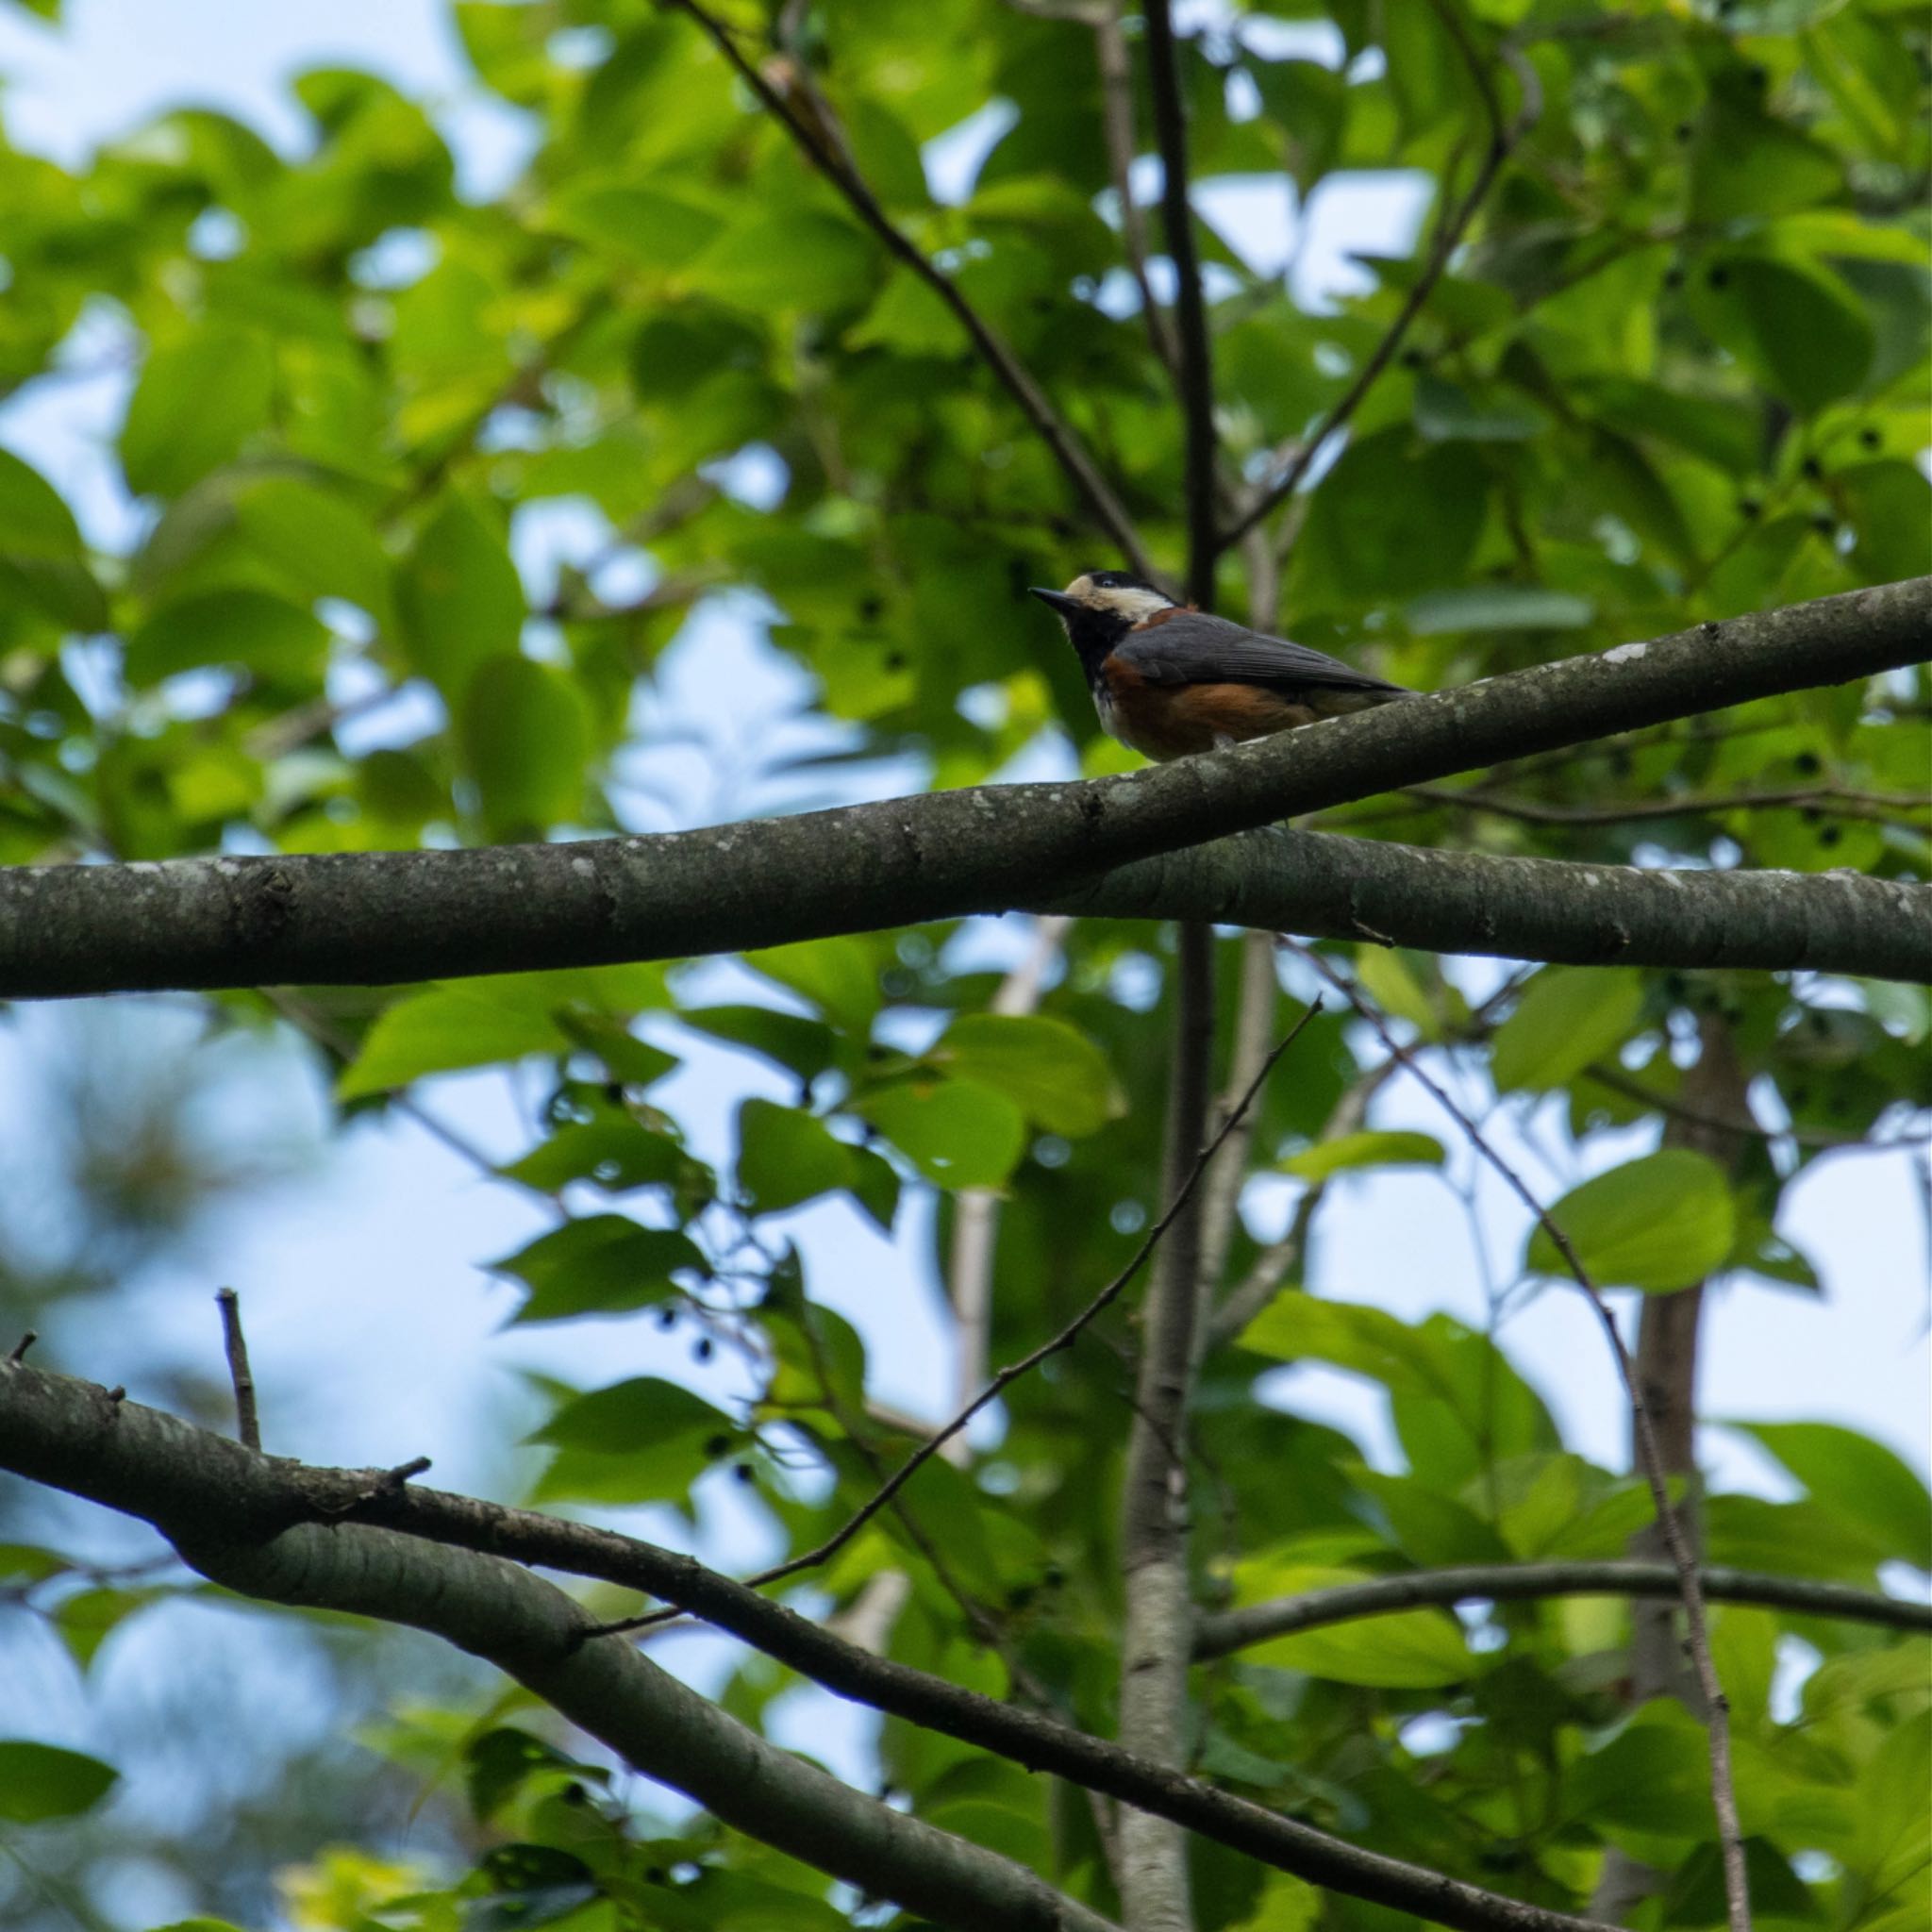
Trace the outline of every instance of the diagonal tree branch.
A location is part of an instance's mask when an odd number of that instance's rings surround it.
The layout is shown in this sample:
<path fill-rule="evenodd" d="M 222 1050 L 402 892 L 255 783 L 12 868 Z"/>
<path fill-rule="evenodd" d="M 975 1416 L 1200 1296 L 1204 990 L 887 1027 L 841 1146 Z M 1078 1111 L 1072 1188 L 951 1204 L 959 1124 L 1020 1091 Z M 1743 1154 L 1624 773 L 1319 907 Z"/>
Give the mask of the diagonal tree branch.
<path fill-rule="evenodd" d="M 1418 1571 L 1310 1591 L 1206 1617 L 1197 1628 L 1195 1656 L 1202 1660 L 1222 1657 L 1276 1637 L 1418 1607 L 1478 1602 L 1516 1602 L 1581 1595 L 1676 1599 L 1680 1593 L 1678 1574 L 1671 1563 L 1619 1560 L 1532 1562 Z M 1932 1632 L 1932 1607 L 1830 1582 L 1710 1566 L 1699 1572 L 1705 1594 L 1712 1600 L 1753 1605 L 1901 1629 Z"/>
<path fill-rule="evenodd" d="M 1280 819 L 1516 757 L 1805 687 L 1861 678 L 1920 658 L 1932 633 L 1932 577 L 1811 602 L 1514 674 L 1148 771 L 1083 782 L 978 788 L 671 835 L 481 850 L 221 858 L 163 863 L 0 869 L 0 998 L 323 982 L 378 984 L 721 951 L 980 911 L 1070 908 L 1077 885 L 1130 862 Z M 1560 957 L 1618 957 L 1614 933 L 1579 933 L 1555 907 L 1519 923 L 1561 940 Z M 1852 886 L 1830 874 L 1814 891 L 1857 898 Z"/>
<path fill-rule="evenodd" d="M 840 1692 L 1160 1814 L 1275 1868 L 1463 1932 L 1605 1932 L 1589 1921 L 1494 1893 L 1356 1846 L 1062 1725 L 861 1650 L 689 1557 L 607 1531 L 471 1498 L 384 1481 L 380 1472 L 316 1469 L 269 1457 L 86 1382 L 17 1365 L 0 1366 L 0 1467 L 148 1521 L 202 1559 L 231 1566 L 303 1525 L 307 1539 L 287 1548 L 328 1562 L 337 1538 L 353 1557 L 391 1547 L 357 1541 L 375 1524 L 425 1541 L 596 1577 L 665 1595 Z M 573 1604 L 557 1635 L 577 1654 L 628 1654 L 624 1646 L 584 1644 L 588 1622 Z M 226 1566 L 222 1580 L 251 1594 L 293 1600 L 261 1586 L 271 1580 Z M 719 1815 L 736 1817 L 745 1793 L 732 1790 Z M 394 1620 L 408 1621 L 429 1606 L 410 1598 Z M 732 1766 L 734 1775 L 758 1772 L 760 1757 Z M 680 1734 L 663 1740 L 666 1752 L 684 1749 Z M 679 1720 L 692 1714 L 677 1685 Z M 656 1745 L 632 1761 L 657 1764 Z M 435 1574 L 417 1574 L 415 1587 L 436 1584 Z M 361 1614 L 390 1615 L 364 1603 Z"/>
<path fill-rule="evenodd" d="M 1166 311 L 1157 300 L 1147 269 L 1148 252 L 1145 222 L 1133 196 L 1131 172 L 1136 154 L 1131 61 L 1118 0 L 1105 0 L 1091 23 L 1095 40 L 1096 64 L 1101 84 L 1103 126 L 1114 191 L 1120 204 L 1123 250 L 1140 296 L 1150 346 L 1169 373 L 1177 371 L 1180 358 Z"/>
<path fill-rule="evenodd" d="M 1154 581 L 1155 572 L 1131 521 L 1104 474 L 1021 359 L 945 274 L 898 227 L 835 143 L 808 122 L 740 47 L 730 29 L 696 0 L 658 0 L 658 4 L 684 13 L 712 41 L 744 83 L 892 256 L 933 291 L 958 319 L 983 360 L 1005 387 L 1096 520 L 1141 575 Z"/>

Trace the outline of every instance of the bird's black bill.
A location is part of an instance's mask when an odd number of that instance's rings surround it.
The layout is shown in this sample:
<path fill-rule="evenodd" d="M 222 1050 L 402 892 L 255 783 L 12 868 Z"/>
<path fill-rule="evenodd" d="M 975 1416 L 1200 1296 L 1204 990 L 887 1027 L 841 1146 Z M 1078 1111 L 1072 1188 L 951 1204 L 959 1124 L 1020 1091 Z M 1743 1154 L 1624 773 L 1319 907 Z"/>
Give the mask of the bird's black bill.
<path fill-rule="evenodd" d="M 1040 587 L 1029 587 L 1029 593 L 1046 604 L 1058 613 L 1063 615 L 1080 608 L 1078 600 L 1061 591 Z"/>

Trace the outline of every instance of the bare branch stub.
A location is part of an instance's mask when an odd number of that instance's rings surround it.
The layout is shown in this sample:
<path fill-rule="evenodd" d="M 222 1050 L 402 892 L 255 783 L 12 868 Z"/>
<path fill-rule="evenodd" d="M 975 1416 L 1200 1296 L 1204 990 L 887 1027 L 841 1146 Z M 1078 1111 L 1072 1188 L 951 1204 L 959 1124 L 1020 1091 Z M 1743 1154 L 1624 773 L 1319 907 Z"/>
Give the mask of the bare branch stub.
<path fill-rule="evenodd" d="M 238 1440 L 248 1449 L 260 1451 L 261 1445 L 256 1390 L 240 1316 L 239 1298 L 233 1288 L 223 1288 L 215 1294 L 223 1327 L 225 1350 L 235 1403 Z"/>

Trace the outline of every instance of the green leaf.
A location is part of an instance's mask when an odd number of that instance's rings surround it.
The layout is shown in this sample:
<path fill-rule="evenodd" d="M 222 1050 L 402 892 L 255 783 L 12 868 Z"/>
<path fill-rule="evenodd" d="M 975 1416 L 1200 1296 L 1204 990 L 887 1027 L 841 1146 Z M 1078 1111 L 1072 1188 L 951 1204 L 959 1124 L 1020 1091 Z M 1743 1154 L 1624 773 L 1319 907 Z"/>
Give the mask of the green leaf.
<path fill-rule="evenodd" d="M 1493 1039 L 1491 1072 L 1498 1091 L 1548 1091 L 1566 1084 L 1586 1067 L 1614 1053 L 1637 1024 L 1643 1004 L 1642 981 L 1637 973 L 1615 969 L 1546 967 L 1536 974 Z"/>
<path fill-rule="evenodd" d="M 1545 425 L 1541 413 L 1519 405 L 1502 405 L 1479 402 L 1456 386 L 1426 373 L 1417 379 L 1415 398 L 1415 422 L 1418 432 L 1432 442 L 1459 440 L 1518 441 L 1535 437 Z"/>
<path fill-rule="evenodd" d="M 1734 1423 L 1727 1425 L 1755 1439 L 1790 1472 L 1815 1500 L 1825 1505 L 1854 1526 L 1870 1532 L 1894 1559 L 1932 1571 L 1932 1495 L 1923 1478 L 1891 1449 L 1849 1428 L 1820 1423 Z"/>
<path fill-rule="evenodd" d="M 745 953 L 744 961 L 756 971 L 798 995 L 841 1030 L 860 1040 L 867 1037 L 881 999 L 871 948 L 856 938 L 837 937 Z"/>
<path fill-rule="evenodd" d="M 237 665 L 262 678 L 291 684 L 321 676 L 328 645 L 328 628 L 306 608 L 264 591 L 236 587 L 188 597 L 159 608 L 128 638 L 124 659 L 125 675 L 135 687 L 148 686 L 188 670 L 213 665 Z"/>
<path fill-rule="evenodd" d="M 1714 1835 L 1715 1820 L 1710 1799 L 1707 1740 L 1702 1727 L 1677 1705 L 1659 1701 L 1647 1706 L 1607 1742 L 1578 1758 L 1566 1775 L 1562 1815 L 1578 1821 L 1620 1825 L 1691 1841 Z"/>
<path fill-rule="evenodd" d="M 137 494 L 174 496 L 236 456 L 249 438 L 267 425 L 273 403 L 275 361 L 269 339 L 257 331 L 212 322 L 177 340 L 151 348 L 119 439 L 122 464 L 129 488 Z"/>
<path fill-rule="evenodd" d="M 680 1022 L 704 1034 L 740 1047 L 809 1081 L 834 1064 L 836 1041 L 832 1027 L 823 1021 L 758 1006 L 732 1004 L 681 1010 Z"/>
<path fill-rule="evenodd" d="M 673 1277 L 677 1273 L 707 1274 L 706 1258 L 688 1236 L 675 1230 L 643 1227 L 621 1215 L 600 1214 L 567 1222 L 508 1257 L 489 1264 L 490 1271 L 521 1280 L 533 1291 L 512 1319 L 522 1324 L 625 1312 L 663 1302 L 677 1292 Z"/>
<path fill-rule="evenodd" d="M 321 597 L 338 597 L 358 608 L 386 631 L 394 624 L 390 563 L 369 519 L 341 495 L 316 484 L 282 474 L 251 479 L 233 491 L 232 508 L 236 526 L 246 545 L 272 570 L 290 595 L 306 603 Z"/>
<path fill-rule="evenodd" d="M 1595 604 L 1587 597 L 1530 585 L 1496 584 L 1431 592 L 1408 602 L 1403 615 L 1409 628 L 1419 636 L 1474 632 L 1583 628 L 1595 619 Z"/>
<path fill-rule="evenodd" d="M 1425 1690 L 1461 1683 L 1475 1674 L 1475 1665 L 1456 1618 L 1434 1608 L 1407 1610 L 1274 1638 L 1243 1651 L 1246 1662 L 1303 1672 L 1329 1681 L 1374 1688 Z M 1365 1573 L 1262 1559 L 1239 1565 L 1233 1577 L 1237 1607 L 1368 1579 Z"/>
<path fill-rule="evenodd" d="M 1483 459 L 1468 442 L 1420 444 L 1406 425 L 1382 430 L 1351 443 L 1315 491 L 1297 556 L 1298 571 L 1307 573 L 1312 596 L 1328 588 L 1344 598 L 1362 600 L 1403 598 L 1453 584 L 1463 573 L 1486 521 L 1490 478 Z"/>
<path fill-rule="evenodd" d="M 1009 1099 L 972 1081 L 954 1078 L 936 1080 L 916 1078 L 881 1089 L 853 1103 L 851 1109 L 884 1133 L 926 1178 L 947 1188 L 1000 1187 L 1018 1161 L 1025 1143 L 1024 1118 Z"/>
<path fill-rule="evenodd" d="M 485 985 L 458 982 L 407 996 L 386 1008 L 371 1029 L 355 1059 L 339 1078 L 337 1091 L 342 1099 L 356 1099 L 403 1087 L 422 1076 L 562 1050 L 567 1042 L 555 1019 L 556 995 L 541 984 L 513 990 L 503 982 Z"/>
<path fill-rule="evenodd" d="M 1735 1227 L 1734 1203 L 1721 1170 L 1707 1157 L 1686 1149 L 1666 1149 L 1595 1175 L 1563 1196 L 1548 1211 L 1598 1287 L 1634 1287 L 1649 1291 L 1671 1291 L 1700 1282 L 1723 1265 L 1731 1251 Z M 1567 1277 L 1568 1268 L 1547 1233 L 1539 1225 L 1528 1240 L 1524 1265 L 1528 1272 Z"/>
<path fill-rule="evenodd" d="M 1278 1170 L 1312 1183 L 1324 1182 L 1336 1173 L 1351 1170 L 1403 1165 L 1441 1166 L 1446 1158 L 1441 1141 L 1424 1133 L 1402 1130 L 1364 1130 L 1319 1142 L 1277 1163 Z"/>
<path fill-rule="evenodd" d="M 876 251 L 867 236 L 843 219 L 793 207 L 767 220 L 736 223 L 685 270 L 692 285 L 737 306 L 758 312 L 831 309 L 865 302 L 883 269 Z"/>
<path fill-rule="evenodd" d="M 82 1814 L 97 1804 L 118 1778 L 119 1773 L 101 1760 L 74 1751 L 27 1740 L 0 1740 L 0 1818 L 23 1824 Z"/>
<path fill-rule="evenodd" d="M 508 1178 L 551 1192 L 577 1180 L 590 1181 L 608 1191 L 620 1192 L 646 1186 L 673 1186 L 701 1178 L 706 1172 L 671 1135 L 651 1130 L 633 1119 L 585 1122 L 561 1127 L 525 1157 L 499 1169 Z"/>
<path fill-rule="evenodd" d="M 614 1502 L 682 1501 L 696 1477 L 742 1439 L 731 1418 L 682 1386 L 654 1377 L 636 1377 L 569 1400 L 528 1440 L 554 1446 L 558 1452 L 537 1485 L 533 1500 L 542 1502 L 565 1499 Z"/>
<path fill-rule="evenodd" d="M 822 1121 L 808 1113 L 753 1097 L 742 1104 L 738 1115 L 739 1151 L 737 1168 L 740 1189 L 748 1194 L 755 1213 L 779 1212 L 821 1194 L 851 1187 L 856 1179 L 851 1149 L 837 1140 Z"/>
<path fill-rule="evenodd" d="M 589 181 L 567 185 L 550 212 L 551 225 L 561 232 L 650 269 L 667 271 L 684 266 L 720 235 L 724 225 L 717 215 L 658 191 L 621 182 Z"/>
<path fill-rule="evenodd" d="M 953 1022 L 928 1059 L 1007 1096 L 1031 1120 L 1051 1132 L 1076 1139 L 1091 1134 L 1124 1111 L 1124 1102 L 1098 1048 L 1071 1025 L 1053 1017 L 969 1014 Z"/>
<path fill-rule="evenodd" d="M 74 516 L 57 491 L 27 464 L 6 449 L 0 449 L 0 553 L 13 558 L 61 559 L 79 558 L 84 547 Z"/>
<path fill-rule="evenodd" d="M 1738 358 L 1755 377 L 1807 415 L 1857 390 L 1865 378 L 1875 348 L 1873 328 L 1856 294 L 1840 278 L 1819 267 L 1742 254 L 1718 257 L 1693 281 L 1690 291 L 1692 313 L 1710 339 Z"/>
<path fill-rule="evenodd" d="M 1743 216 L 1771 214 L 1807 208 L 1835 196 L 1843 184 L 1843 167 L 1830 147 L 1761 110 L 1756 104 L 1719 91 L 1714 96 L 1702 126 L 1692 163 L 1690 207 L 1693 221 L 1711 228 Z"/>
<path fill-rule="evenodd" d="M 502 534 L 467 499 L 454 493 L 447 495 L 424 528 L 398 576 L 397 598 L 405 645 L 413 670 L 431 679 L 453 708 L 460 704 L 472 676 L 489 658 L 515 657 L 525 614 L 523 587 Z"/>
<path fill-rule="evenodd" d="M 474 670 L 460 711 L 458 736 L 463 765 L 476 785 L 484 825 L 491 839 L 500 841 L 533 839 L 582 813 L 591 737 L 587 697 L 580 683 L 558 670 L 519 656 L 493 658 Z"/>

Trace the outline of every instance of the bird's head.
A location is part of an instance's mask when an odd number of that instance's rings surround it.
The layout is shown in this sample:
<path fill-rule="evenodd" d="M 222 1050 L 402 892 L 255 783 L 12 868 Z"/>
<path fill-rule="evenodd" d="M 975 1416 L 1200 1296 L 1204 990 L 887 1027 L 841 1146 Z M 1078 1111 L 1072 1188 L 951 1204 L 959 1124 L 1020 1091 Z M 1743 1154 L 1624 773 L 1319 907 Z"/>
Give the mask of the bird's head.
<path fill-rule="evenodd" d="M 1058 614 L 1070 639 L 1084 657 L 1106 654 L 1129 629 L 1159 612 L 1175 608 L 1173 598 L 1128 573 L 1109 570 L 1082 571 L 1063 591 L 1036 587 L 1030 592 Z"/>

